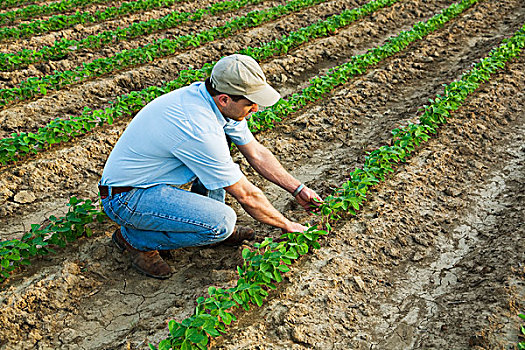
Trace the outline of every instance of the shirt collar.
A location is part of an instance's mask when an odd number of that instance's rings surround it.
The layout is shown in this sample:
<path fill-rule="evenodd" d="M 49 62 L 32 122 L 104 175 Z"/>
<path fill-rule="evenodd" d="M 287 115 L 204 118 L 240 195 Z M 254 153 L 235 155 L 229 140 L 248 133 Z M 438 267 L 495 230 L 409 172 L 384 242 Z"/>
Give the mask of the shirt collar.
<path fill-rule="evenodd" d="M 212 97 L 207 90 L 204 82 L 200 82 L 196 84 L 200 84 L 198 87 L 199 91 L 201 94 L 210 105 L 217 118 L 218 121 L 223 125 L 227 124 L 229 120 L 224 117 L 218 108 L 215 102 Z"/>

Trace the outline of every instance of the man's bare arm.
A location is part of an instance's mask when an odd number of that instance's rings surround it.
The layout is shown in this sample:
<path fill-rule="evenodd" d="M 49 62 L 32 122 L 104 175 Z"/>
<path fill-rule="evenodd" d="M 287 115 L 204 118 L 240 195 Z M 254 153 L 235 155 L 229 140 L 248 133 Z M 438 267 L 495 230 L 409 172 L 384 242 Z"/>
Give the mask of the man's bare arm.
<path fill-rule="evenodd" d="M 270 151 L 256 140 L 254 140 L 245 145 L 237 146 L 250 164 L 258 173 L 268 180 L 276 184 L 290 193 L 292 193 L 297 189 L 301 182 L 288 173 L 281 164 Z M 296 197 L 298 203 L 307 210 L 312 210 L 311 205 L 318 205 L 322 200 L 315 192 L 307 187 L 305 187 Z"/>
<path fill-rule="evenodd" d="M 302 232 L 307 229 L 305 226 L 289 220 L 273 207 L 261 190 L 255 186 L 243 176 L 238 182 L 225 188 L 228 193 L 232 195 L 251 216 L 260 222 L 280 228 L 286 232 Z"/>

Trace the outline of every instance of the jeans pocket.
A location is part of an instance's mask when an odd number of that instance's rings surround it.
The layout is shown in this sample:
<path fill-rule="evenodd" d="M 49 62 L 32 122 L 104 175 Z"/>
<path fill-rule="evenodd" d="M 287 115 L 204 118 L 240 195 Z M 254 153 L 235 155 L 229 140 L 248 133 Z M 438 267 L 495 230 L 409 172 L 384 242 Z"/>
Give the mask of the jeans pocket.
<path fill-rule="evenodd" d="M 113 196 L 104 206 L 104 208 L 109 217 L 119 225 L 128 227 L 133 228 L 137 228 L 133 223 L 133 218 L 137 204 L 136 197 L 135 195 L 138 189 L 132 189 L 131 191 Z"/>
<path fill-rule="evenodd" d="M 114 198 L 115 201 L 119 202 L 119 204 L 125 206 L 133 212 L 136 208 L 141 195 L 141 189 L 137 188 L 133 188 L 133 189 L 127 192 L 115 195 Z"/>

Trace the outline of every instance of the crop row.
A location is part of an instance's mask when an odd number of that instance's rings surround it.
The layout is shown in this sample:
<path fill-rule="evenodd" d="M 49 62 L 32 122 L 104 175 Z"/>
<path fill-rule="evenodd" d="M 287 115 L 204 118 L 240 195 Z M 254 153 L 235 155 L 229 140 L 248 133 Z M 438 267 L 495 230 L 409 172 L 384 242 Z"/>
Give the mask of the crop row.
<path fill-rule="evenodd" d="M 130 115 L 143 107 L 146 103 L 163 94 L 204 78 L 210 74 L 213 64 L 205 64 L 201 69 L 182 70 L 178 78 L 161 87 L 150 87 L 130 94 L 117 99 L 113 106 L 105 109 L 92 111 L 86 108 L 81 116 L 73 117 L 67 120 L 63 119 L 58 119 L 39 129 L 37 133 L 24 133 L 0 140 L 0 163 L 4 164 L 16 160 L 25 155 L 37 152 L 53 144 L 67 141 L 74 137 L 85 133 L 94 127 L 105 122 L 112 123 L 115 118 Z M 337 29 L 348 25 L 355 20 L 371 13 L 382 7 L 392 4 L 399 0 L 374 0 L 358 8 L 344 11 L 340 14 L 332 16 L 324 21 L 319 21 L 307 27 L 291 33 L 278 40 L 274 40 L 259 47 L 248 48 L 238 52 L 249 55 L 259 61 L 278 55 L 285 54 L 290 50 L 314 38 L 328 36 Z"/>
<path fill-rule="evenodd" d="M 384 181 L 387 174 L 393 172 L 396 164 L 404 162 L 419 144 L 429 139 L 439 126 L 447 122 L 450 113 L 458 109 L 468 96 L 482 84 L 490 79 L 491 74 L 504 67 L 506 62 L 519 55 L 521 50 L 525 45 L 525 25 L 512 38 L 507 40 L 457 81 L 445 86 L 444 96 L 437 96 L 421 115 L 419 124 L 412 124 L 393 131 L 392 146 L 384 146 L 368 154 L 362 168 L 355 169 L 350 175 L 350 179 L 325 200 L 321 207 L 321 214 L 327 230 L 319 230 L 316 225 L 301 233 L 291 233 L 280 236 L 283 241 L 276 243 L 268 237 L 252 251 L 247 248 L 243 250 L 244 265 L 238 268 L 239 279 L 235 287 L 225 289 L 210 287 L 207 298 L 201 297 L 196 300 L 197 304 L 194 314 L 180 322 L 172 320 L 168 322 L 169 336 L 158 344 L 158 350 L 180 349 L 184 350 L 197 349 L 206 350 L 210 338 L 220 336 L 235 318 L 232 310 L 241 307 L 247 310 L 253 305 L 261 306 L 264 298 L 269 294 L 269 290 L 277 288 L 274 283 L 282 281 L 282 273 L 288 271 L 293 260 L 313 249 L 319 248 L 318 238 L 330 232 L 331 227 L 327 220 L 338 220 L 342 211 L 355 215 L 357 210 L 362 206 L 369 188 L 380 181 Z M 150 343 L 151 350 L 157 348 Z"/>
<path fill-rule="evenodd" d="M 0 24 L 10 23 L 18 19 L 30 19 L 39 15 L 47 15 L 77 9 L 87 5 L 101 3 L 106 0 L 62 0 L 62 1 L 44 5 L 30 5 L 23 8 L 5 12 L 0 14 Z"/>
<path fill-rule="evenodd" d="M 354 56 L 349 62 L 333 69 L 325 76 L 316 77 L 310 80 L 310 84 L 300 93 L 294 94 L 289 101 L 281 100 L 275 105 L 263 111 L 255 113 L 250 120 L 250 129 L 255 132 L 264 128 L 272 127 L 274 123 L 290 113 L 301 108 L 310 101 L 321 98 L 339 85 L 343 84 L 350 78 L 362 72 L 369 66 L 378 62 L 383 57 L 387 57 L 407 46 L 412 42 L 419 39 L 443 26 L 446 22 L 477 2 L 477 0 L 463 0 L 462 2 L 452 5 L 423 23 L 417 23 L 412 30 L 402 32 L 396 37 L 390 39 L 385 45 L 369 50 L 366 54 Z M 144 105 L 158 95 L 162 94 L 175 89 L 168 85 L 168 89 L 150 88 L 150 95 L 144 100 L 139 101 Z M 2 257 L 2 259 L 10 261 L 1 263 L 12 268 L 24 260 L 16 260 Z M 82 218 L 90 223 L 89 218 L 94 216 L 93 211 Z M 198 73 L 201 79 L 206 76 L 204 71 L 195 71 L 191 73 Z M 212 64 L 207 64 L 205 68 L 209 74 L 212 68 Z M 194 75 L 188 76 L 181 74 L 181 78 L 194 79 Z M 9 249 L 5 248 L 3 256 L 8 256 Z M 30 237 L 22 242 L 28 244 Z M 34 231 L 41 229 L 35 225 Z"/>
<path fill-rule="evenodd" d="M 152 9 L 171 6 L 175 3 L 184 0 L 139 0 L 126 2 L 122 4 L 118 7 L 114 6 L 92 13 L 88 12 L 77 12 L 71 15 L 55 15 L 45 20 L 38 20 L 27 23 L 22 23 L 13 27 L 6 27 L 0 28 L 0 40 L 23 38 L 31 37 L 35 35 L 63 29 L 72 27 L 78 24 L 94 23 L 101 22 L 116 18 L 122 16 Z"/>
<path fill-rule="evenodd" d="M 105 214 L 90 200 L 80 200 L 73 196 L 69 202 L 70 209 L 64 217 L 58 218 L 52 216 L 49 218 L 50 224 L 44 225 L 32 224 L 30 231 L 23 235 L 20 240 L 17 239 L 0 242 L 0 283 L 8 278 L 13 270 L 19 267 L 30 264 L 29 258 L 40 255 L 44 255 L 55 252 L 51 246 L 65 247 L 68 242 L 73 242 L 81 236 L 85 235 L 89 237 L 92 233 L 91 229 L 87 225 L 95 221 L 100 221 L 104 220 Z"/>

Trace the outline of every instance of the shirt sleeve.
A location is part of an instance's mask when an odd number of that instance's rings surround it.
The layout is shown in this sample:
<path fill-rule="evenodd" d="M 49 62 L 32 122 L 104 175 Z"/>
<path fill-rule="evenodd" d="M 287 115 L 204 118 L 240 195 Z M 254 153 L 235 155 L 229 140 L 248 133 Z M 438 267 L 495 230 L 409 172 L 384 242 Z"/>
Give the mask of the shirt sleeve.
<path fill-rule="evenodd" d="M 210 133 L 202 135 L 198 138 L 192 138 L 185 141 L 180 144 L 172 150 L 173 155 L 177 158 L 195 174 L 208 190 L 213 190 L 229 186 L 234 184 L 240 180 L 243 175 L 238 165 L 233 162 L 226 140 L 223 134 Z"/>
<path fill-rule="evenodd" d="M 244 119 L 241 121 L 229 120 L 223 128 L 225 133 L 227 134 L 236 145 L 244 145 L 250 142 L 255 138 L 249 129 L 246 119 Z"/>

